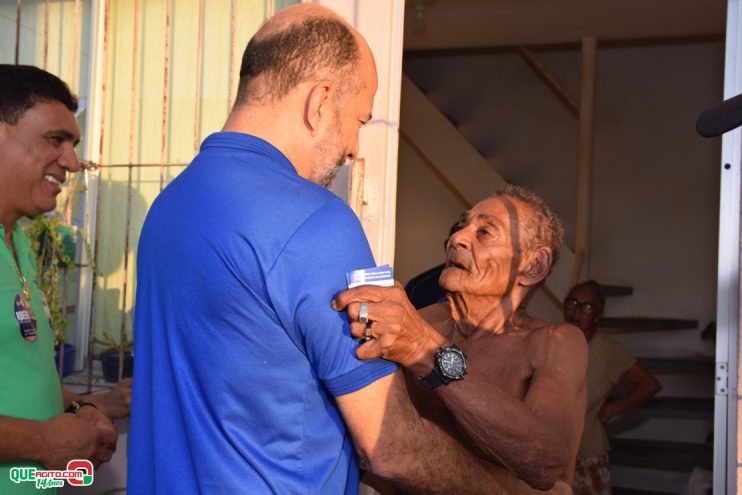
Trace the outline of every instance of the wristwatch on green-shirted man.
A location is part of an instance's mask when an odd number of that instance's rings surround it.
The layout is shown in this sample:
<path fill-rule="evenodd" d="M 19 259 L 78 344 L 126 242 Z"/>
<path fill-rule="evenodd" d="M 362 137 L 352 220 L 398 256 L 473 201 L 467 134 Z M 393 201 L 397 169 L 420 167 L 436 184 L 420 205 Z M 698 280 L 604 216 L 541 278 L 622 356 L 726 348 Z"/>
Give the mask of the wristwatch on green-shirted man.
<path fill-rule="evenodd" d="M 435 354 L 434 359 L 434 367 L 431 373 L 420 378 L 420 382 L 428 389 L 432 389 L 442 385 L 446 385 L 452 381 L 458 381 L 462 380 L 467 372 L 466 354 L 455 345 L 440 347 Z"/>

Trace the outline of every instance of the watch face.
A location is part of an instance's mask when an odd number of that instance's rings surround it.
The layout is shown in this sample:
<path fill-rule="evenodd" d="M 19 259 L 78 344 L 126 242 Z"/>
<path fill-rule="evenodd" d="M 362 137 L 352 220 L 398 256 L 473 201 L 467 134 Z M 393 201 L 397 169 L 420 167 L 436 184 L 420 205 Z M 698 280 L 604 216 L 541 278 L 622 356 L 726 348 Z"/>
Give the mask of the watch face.
<path fill-rule="evenodd" d="M 466 365 L 462 351 L 447 349 L 441 353 L 438 362 L 440 369 L 448 379 L 456 380 L 461 379 L 466 372 Z"/>

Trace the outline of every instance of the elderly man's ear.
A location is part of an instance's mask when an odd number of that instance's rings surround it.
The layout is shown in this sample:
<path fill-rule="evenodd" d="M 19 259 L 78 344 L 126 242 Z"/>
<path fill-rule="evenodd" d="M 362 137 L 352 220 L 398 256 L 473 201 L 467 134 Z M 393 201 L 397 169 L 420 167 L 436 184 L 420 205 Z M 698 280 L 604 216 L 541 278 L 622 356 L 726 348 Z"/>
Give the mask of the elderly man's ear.
<path fill-rule="evenodd" d="M 520 283 L 521 285 L 528 286 L 536 285 L 546 278 L 549 273 L 552 261 L 552 254 L 550 248 L 542 247 L 537 249 L 534 253 L 529 256 L 525 269 L 521 272 Z"/>

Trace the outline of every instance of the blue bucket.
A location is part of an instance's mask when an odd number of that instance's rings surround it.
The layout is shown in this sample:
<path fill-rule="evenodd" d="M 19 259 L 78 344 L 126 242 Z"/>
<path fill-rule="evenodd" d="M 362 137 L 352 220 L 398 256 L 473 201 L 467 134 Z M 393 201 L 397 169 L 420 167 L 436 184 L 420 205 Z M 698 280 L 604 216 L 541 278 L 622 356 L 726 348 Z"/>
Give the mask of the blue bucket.
<path fill-rule="evenodd" d="M 62 346 L 64 355 L 63 364 L 62 376 L 66 376 L 70 374 L 73 370 L 74 363 L 75 357 L 75 347 L 73 344 L 65 343 Z M 59 369 L 60 354 L 59 349 L 55 355 L 55 364 L 57 369 Z"/>

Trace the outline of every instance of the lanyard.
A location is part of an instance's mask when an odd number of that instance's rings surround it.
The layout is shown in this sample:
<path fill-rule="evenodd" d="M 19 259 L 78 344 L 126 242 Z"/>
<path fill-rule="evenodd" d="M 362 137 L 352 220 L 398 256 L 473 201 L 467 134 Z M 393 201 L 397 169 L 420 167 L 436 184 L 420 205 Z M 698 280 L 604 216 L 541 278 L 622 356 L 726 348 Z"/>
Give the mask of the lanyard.
<path fill-rule="evenodd" d="M 29 284 L 20 269 L 19 263 L 17 257 L 17 252 L 11 240 L 11 243 L 5 242 L 10 252 L 12 264 L 15 269 L 22 286 L 23 295 L 28 302 L 32 299 L 32 295 Z"/>

